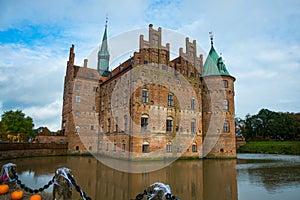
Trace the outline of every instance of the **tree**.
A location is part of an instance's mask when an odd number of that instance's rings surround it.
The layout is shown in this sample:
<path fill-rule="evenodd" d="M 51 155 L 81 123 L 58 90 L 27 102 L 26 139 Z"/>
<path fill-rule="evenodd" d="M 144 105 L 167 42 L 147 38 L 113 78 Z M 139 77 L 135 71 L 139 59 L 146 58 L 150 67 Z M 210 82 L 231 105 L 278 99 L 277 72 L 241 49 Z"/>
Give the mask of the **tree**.
<path fill-rule="evenodd" d="M 24 113 L 20 110 L 13 111 L 11 110 L 3 113 L 1 117 L 2 117 L 2 119 L 0 123 L 1 131 L 7 133 L 17 135 L 18 133 L 23 134 L 32 134 L 32 131 L 34 126 L 32 118 L 28 116 L 26 117 Z"/>
<path fill-rule="evenodd" d="M 267 109 L 261 109 L 258 114 L 252 116 L 248 114 L 244 120 L 239 120 L 239 124 L 241 132 L 246 139 L 247 140 L 254 140 L 252 139 L 259 140 L 271 139 L 278 140 L 294 140 L 299 139 L 300 122 L 297 115 L 292 114 L 288 113 L 282 113 L 271 111 Z"/>

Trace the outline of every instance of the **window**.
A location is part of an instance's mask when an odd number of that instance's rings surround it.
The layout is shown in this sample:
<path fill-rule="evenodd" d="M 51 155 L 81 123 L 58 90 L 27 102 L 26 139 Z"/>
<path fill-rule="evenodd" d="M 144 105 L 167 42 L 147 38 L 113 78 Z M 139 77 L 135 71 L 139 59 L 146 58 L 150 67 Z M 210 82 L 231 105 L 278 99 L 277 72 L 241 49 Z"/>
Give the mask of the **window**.
<path fill-rule="evenodd" d="M 78 135 L 79 134 L 80 128 L 79 126 L 76 126 L 75 131 Z"/>
<path fill-rule="evenodd" d="M 79 151 L 79 146 L 76 146 L 76 151 Z"/>
<path fill-rule="evenodd" d="M 195 110 L 195 98 L 192 98 L 191 101 L 191 109 L 194 110 Z"/>
<path fill-rule="evenodd" d="M 144 89 L 142 91 L 142 103 L 148 103 L 148 90 Z"/>
<path fill-rule="evenodd" d="M 124 117 L 124 131 L 127 131 L 128 129 L 128 118 L 126 114 Z"/>
<path fill-rule="evenodd" d="M 107 130 L 108 128 L 107 132 L 110 132 L 111 124 L 111 122 L 109 118 L 107 122 L 108 123 L 108 127 Z"/>
<path fill-rule="evenodd" d="M 148 64 L 148 61 L 146 60 L 144 60 L 144 64 Z"/>
<path fill-rule="evenodd" d="M 89 146 L 89 151 L 93 150 L 92 149 L 92 146 Z"/>
<path fill-rule="evenodd" d="M 222 87 L 224 88 L 228 88 L 228 81 L 227 80 L 223 80 L 222 83 Z"/>
<path fill-rule="evenodd" d="M 192 148 L 192 152 L 197 152 L 197 144 L 195 143 L 193 143 Z"/>
<path fill-rule="evenodd" d="M 171 117 L 168 117 L 167 121 L 166 119 L 166 132 L 173 132 L 173 119 Z"/>
<path fill-rule="evenodd" d="M 98 87 L 93 87 L 93 92 L 97 92 L 98 91 Z"/>
<path fill-rule="evenodd" d="M 141 73 L 141 76 L 145 76 L 145 72 L 143 70 Z"/>
<path fill-rule="evenodd" d="M 101 111 L 104 111 L 104 102 L 105 101 L 101 100 Z"/>
<path fill-rule="evenodd" d="M 113 151 L 116 151 L 117 146 L 116 141 L 117 140 L 114 140 L 114 144 Z"/>
<path fill-rule="evenodd" d="M 117 133 L 118 129 L 118 117 L 115 117 L 115 130 Z"/>
<path fill-rule="evenodd" d="M 110 142 L 106 141 L 106 151 L 108 151 L 109 147 L 109 143 Z"/>
<path fill-rule="evenodd" d="M 228 100 L 223 100 L 223 108 L 224 110 L 228 110 L 229 109 Z"/>
<path fill-rule="evenodd" d="M 223 132 L 227 132 L 226 133 L 230 132 L 230 127 L 229 122 L 225 122 L 223 126 Z"/>
<path fill-rule="evenodd" d="M 125 152 L 126 150 L 126 141 L 124 140 L 122 140 L 122 151 Z"/>
<path fill-rule="evenodd" d="M 150 152 L 149 143 L 148 142 L 144 142 L 142 146 L 142 153 L 149 153 Z"/>
<path fill-rule="evenodd" d="M 142 115 L 141 120 L 141 129 L 142 131 L 146 131 L 148 128 L 148 116 L 146 115 Z"/>
<path fill-rule="evenodd" d="M 168 96 L 168 106 L 174 106 L 174 95 L 171 93 L 169 93 Z"/>
<path fill-rule="evenodd" d="M 94 130 L 94 125 L 91 125 L 90 128 L 90 130 Z"/>
<path fill-rule="evenodd" d="M 102 150 L 102 141 L 100 141 L 99 144 L 99 150 Z"/>
<path fill-rule="evenodd" d="M 196 133 L 196 121 L 194 118 L 191 123 L 191 133 Z"/>
<path fill-rule="evenodd" d="M 94 106 L 92 106 L 92 110 L 95 111 L 96 109 L 96 107 Z"/>
<path fill-rule="evenodd" d="M 75 90 L 81 90 L 82 87 L 81 84 L 75 84 Z"/>
<path fill-rule="evenodd" d="M 119 101 L 118 94 L 116 94 L 115 99 L 115 107 L 118 107 Z"/>
<path fill-rule="evenodd" d="M 82 102 L 81 101 L 81 97 L 80 96 L 76 96 L 75 98 L 75 102 L 78 103 Z"/>
<path fill-rule="evenodd" d="M 124 97 L 123 102 L 124 106 L 127 106 L 128 102 L 128 92 L 126 89 L 124 92 Z"/>
<path fill-rule="evenodd" d="M 79 111 L 75 111 L 75 116 L 79 116 Z"/>
<path fill-rule="evenodd" d="M 172 151 L 172 143 L 169 141 L 166 146 L 166 151 L 167 153 L 171 153 Z"/>

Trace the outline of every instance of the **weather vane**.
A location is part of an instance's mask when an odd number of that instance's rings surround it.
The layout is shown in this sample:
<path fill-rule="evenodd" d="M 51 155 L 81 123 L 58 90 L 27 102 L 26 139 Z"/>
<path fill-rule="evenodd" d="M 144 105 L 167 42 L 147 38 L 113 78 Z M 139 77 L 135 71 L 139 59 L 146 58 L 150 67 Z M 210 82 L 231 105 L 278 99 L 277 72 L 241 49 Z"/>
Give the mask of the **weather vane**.
<path fill-rule="evenodd" d="M 108 14 L 106 14 L 106 17 L 105 26 L 107 29 L 108 19 Z"/>
<path fill-rule="evenodd" d="M 211 45 L 213 45 L 213 34 L 211 30 L 209 33 L 210 35 Z"/>

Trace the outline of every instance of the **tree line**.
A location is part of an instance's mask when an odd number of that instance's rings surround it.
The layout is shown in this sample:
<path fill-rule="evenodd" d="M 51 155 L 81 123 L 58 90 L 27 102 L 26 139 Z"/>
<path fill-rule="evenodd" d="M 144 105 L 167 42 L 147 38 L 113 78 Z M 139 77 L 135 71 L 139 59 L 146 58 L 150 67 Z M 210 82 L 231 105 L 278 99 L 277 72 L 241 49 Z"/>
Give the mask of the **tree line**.
<path fill-rule="evenodd" d="M 247 141 L 254 140 L 292 140 L 290 141 L 300 140 L 300 113 L 287 113 L 277 112 L 271 111 L 267 109 L 261 109 L 257 114 L 253 115 L 247 114 L 244 119 L 239 118 L 235 118 L 237 136 L 243 136 Z"/>
<path fill-rule="evenodd" d="M 1 115 L 0 128 L 0 139 L 2 140 L 6 140 L 8 139 L 8 135 L 15 136 L 19 135 L 23 138 L 35 137 L 36 133 L 33 129 L 34 127 L 33 119 L 31 117 L 27 116 L 20 110 L 16 110 L 16 111 L 11 110 L 5 112 Z"/>

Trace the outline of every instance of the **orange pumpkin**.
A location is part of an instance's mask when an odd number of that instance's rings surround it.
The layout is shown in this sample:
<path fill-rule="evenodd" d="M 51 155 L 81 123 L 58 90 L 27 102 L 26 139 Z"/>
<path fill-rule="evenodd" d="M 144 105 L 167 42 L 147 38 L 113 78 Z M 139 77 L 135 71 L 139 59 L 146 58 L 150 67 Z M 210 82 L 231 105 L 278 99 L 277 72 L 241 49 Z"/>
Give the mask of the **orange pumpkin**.
<path fill-rule="evenodd" d="M 30 198 L 30 200 L 42 200 L 42 197 L 38 194 L 34 194 L 36 195 L 32 195 Z"/>
<path fill-rule="evenodd" d="M 1 185 L 0 186 L 0 193 L 1 195 L 4 194 L 8 193 L 9 189 L 9 186 L 7 184 L 3 184 Z"/>
<path fill-rule="evenodd" d="M 24 192 L 21 190 L 17 190 L 11 193 L 11 200 L 19 200 L 23 198 Z"/>

